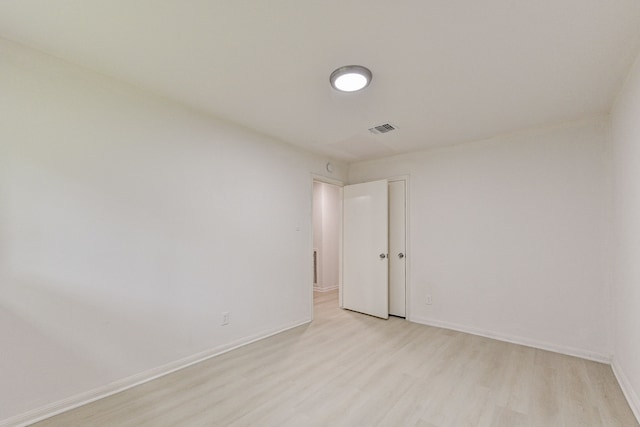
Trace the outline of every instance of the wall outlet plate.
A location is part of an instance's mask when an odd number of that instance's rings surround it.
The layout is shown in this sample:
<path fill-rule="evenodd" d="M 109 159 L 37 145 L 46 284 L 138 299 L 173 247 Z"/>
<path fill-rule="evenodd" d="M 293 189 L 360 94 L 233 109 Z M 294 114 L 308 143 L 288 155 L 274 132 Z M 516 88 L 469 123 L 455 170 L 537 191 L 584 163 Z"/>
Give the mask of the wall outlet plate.
<path fill-rule="evenodd" d="M 431 305 L 432 303 L 432 299 L 431 295 L 427 295 L 426 298 L 426 302 L 425 300 L 426 305 Z"/>
<path fill-rule="evenodd" d="M 230 318 L 230 313 L 228 312 L 223 312 L 222 315 L 222 319 L 221 324 L 222 326 L 227 325 L 229 324 Z"/>

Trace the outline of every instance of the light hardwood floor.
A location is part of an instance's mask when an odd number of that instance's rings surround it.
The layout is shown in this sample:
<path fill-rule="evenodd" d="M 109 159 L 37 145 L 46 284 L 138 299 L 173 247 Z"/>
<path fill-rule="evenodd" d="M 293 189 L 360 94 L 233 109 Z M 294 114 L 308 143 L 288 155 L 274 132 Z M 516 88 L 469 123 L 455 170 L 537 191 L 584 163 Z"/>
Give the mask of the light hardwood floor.
<path fill-rule="evenodd" d="M 337 292 L 316 295 L 314 322 L 238 349 L 164 377 L 41 422 L 36 426 L 324 426 L 492 426 L 541 426 L 638 426 L 609 366 L 576 358 L 443 329 L 414 324 L 394 317 L 386 321 L 337 308 Z"/>

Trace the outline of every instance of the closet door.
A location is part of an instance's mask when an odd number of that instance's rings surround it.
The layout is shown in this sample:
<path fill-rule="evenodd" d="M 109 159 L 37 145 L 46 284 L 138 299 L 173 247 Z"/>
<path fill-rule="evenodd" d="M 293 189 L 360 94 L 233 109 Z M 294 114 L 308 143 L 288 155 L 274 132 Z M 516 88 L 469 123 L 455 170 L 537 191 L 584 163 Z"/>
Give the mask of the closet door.
<path fill-rule="evenodd" d="M 388 244 L 388 184 L 386 180 L 346 186 L 344 186 L 343 223 L 343 275 L 342 298 L 343 308 L 387 319 L 389 315 Z"/>
<path fill-rule="evenodd" d="M 406 180 L 389 181 L 389 314 L 401 317 L 406 317 Z"/>

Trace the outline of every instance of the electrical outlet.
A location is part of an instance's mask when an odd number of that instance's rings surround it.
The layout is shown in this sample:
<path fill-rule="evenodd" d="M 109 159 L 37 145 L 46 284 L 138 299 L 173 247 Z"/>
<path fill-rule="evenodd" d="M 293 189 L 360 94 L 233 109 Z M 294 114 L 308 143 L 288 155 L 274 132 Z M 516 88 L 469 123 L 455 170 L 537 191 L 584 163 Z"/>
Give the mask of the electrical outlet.
<path fill-rule="evenodd" d="M 426 301 L 424 302 L 428 305 L 431 305 L 432 303 L 432 299 L 431 295 L 427 295 L 426 297 Z"/>
<path fill-rule="evenodd" d="M 230 313 L 228 312 L 223 312 L 222 315 L 222 321 L 221 325 L 228 325 L 230 321 Z"/>

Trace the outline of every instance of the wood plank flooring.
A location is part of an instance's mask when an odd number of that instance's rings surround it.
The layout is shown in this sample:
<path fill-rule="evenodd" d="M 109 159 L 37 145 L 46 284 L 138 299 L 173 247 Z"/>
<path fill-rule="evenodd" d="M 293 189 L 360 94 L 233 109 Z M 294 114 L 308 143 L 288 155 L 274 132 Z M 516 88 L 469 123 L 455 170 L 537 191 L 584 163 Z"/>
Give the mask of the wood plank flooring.
<path fill-rule="evenodd" d="M 541 426 L 639 426 L 626 402 L 609 366 L 576 358 L 443 329 L 415 324 L 394 317 L 386 321 L 337 308 L 337 292 L 316 294 L 314 322 L 238 349 L 164 377 L 38 423 L 37 427 L 56 426 L 358 426 L 418 426 L 422 427 L 461 426 Z"/>

